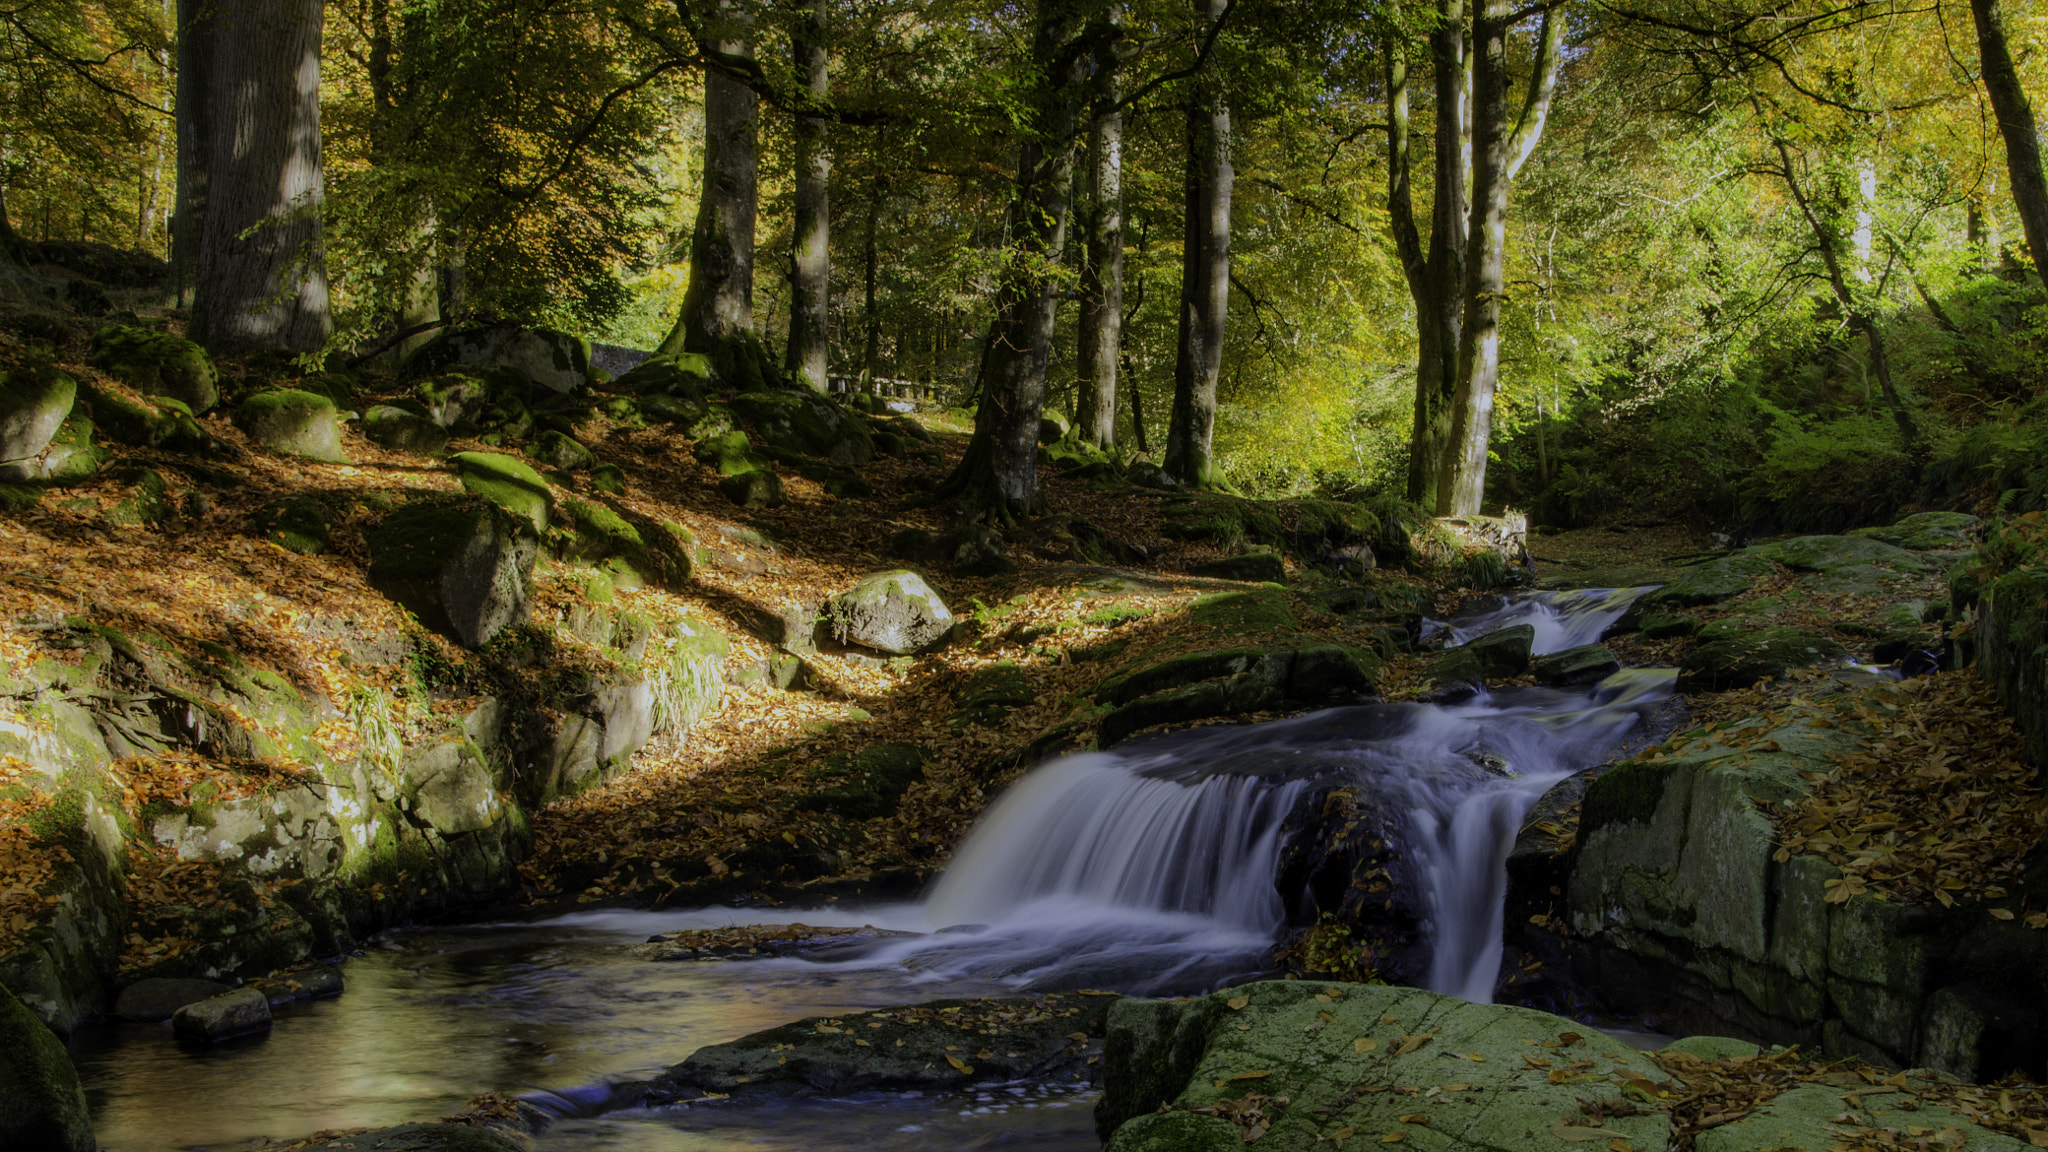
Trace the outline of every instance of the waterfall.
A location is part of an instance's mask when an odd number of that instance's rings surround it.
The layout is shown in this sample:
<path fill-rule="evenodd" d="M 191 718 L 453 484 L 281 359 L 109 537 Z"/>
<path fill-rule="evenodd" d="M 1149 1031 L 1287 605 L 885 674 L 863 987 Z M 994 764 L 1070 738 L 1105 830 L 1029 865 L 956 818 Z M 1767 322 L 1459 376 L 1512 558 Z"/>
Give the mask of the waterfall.
<path fill-rule="evenodd" d="M 1519 624 L 1529 624 L 1536 630 L 1532 654 L 1543 655 L 1598 642 L 1605 631 L 1624 615 L 1637 599 L 1654 590 L 1654 586 L 1613 589 L 1590 589 L 1532 592 L 1508 596 L 1500 607 L 1479 614 L 1446 622 L 1429 621 L 1427 625 L 1450 632 L 1447 646 L 1457 646 L 1497 630 Z"/>

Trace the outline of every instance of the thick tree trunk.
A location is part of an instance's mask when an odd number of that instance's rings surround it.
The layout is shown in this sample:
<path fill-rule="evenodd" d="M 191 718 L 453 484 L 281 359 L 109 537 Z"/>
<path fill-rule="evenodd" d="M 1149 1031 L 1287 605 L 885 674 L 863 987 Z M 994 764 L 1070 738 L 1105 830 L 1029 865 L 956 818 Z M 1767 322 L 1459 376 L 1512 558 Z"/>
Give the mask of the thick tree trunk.
<path fill-rule="evenodd" d="M 701 352 L 725 369 L 734 344 L 752 335 L 752 297 L 757 184 L 758 97 L 749 86 L 707 66 L 704 78 L 704 164 L 699 208 L 692 233 L 690 275 L 679 320 L 659 349 L 660 353 Z M 720 0 L 714 13 L 723 37 L 744 35 L 731 0 Z M 703 45 L 710 52 L 733 56 L 747 56 L 751 45 L 743 38 L 717 38 Z"/>
<path fill-rule="evenodd" d="M 324 0 L 213 0 L 186 33 L 201 42 L 205 58 L 195 86 L 203 122 L 206 184 L 189 333 L 198 342 L 220 350 L 278 349 L 307 352 L 320 348 L 331 330 L 321 231 L 320 55 Z"/>
<path fill-rule="evenodd" d="M 1418 346 L 1416 391 L 1411 439 L 1407 498 L 1424 507 L 1435 507 L 1438 481 L 1450 441 L 1469 213 L 1466 197 L 1468 163 L 1466 14 L 1464 0 L 1437 0 L 1437 24 L 1430 38 L 1435 103 L 1433 197 L 1430 233 L 1426 250 L 1415 222 L 1412 203 L 1407 65 L 1396 33 L 1389 35 L 1390 221 L 1416 312 Z"/>
<path fill-rule="evenodd" d="M 2026 94 L 2017 75 L 2005 34 L 1997 0 L 1970 0 L 1978 38 L 1984 84 L 2006 146 L 2010 186 L 2036 270 L 2048 280 L 2048 177 L 2044 177 L 2038 134 L 2039 129 Z"/>
<path fill-rule="evenodd" d="M 1113 109 L 1121 93 L 1108 52 L 1100 52 L 1096 58 L 1098 105 L 1112 110 L 1095 115 L 1090 133 L 1086 185 L 1086 258 L 1083 266 L 1080 301 L 1078 435 L 1085 441 L 1107 450 L 1115 445 L 1117 365 L 1121 342 L 1123 280 L 1122 157 L 1122 115 Z"/>
<path fill-rule="evenodd" d="M 863 246 L 863 335 L 860 388 L 871 393 L 876 390 L 875 380 L 880 346 L 880 320 L 878 310 L 878 262 L 877 233 L 882 191 L 878 180 L 871 187 Z"/>
<path fill-rule="evenodd" d="M 1230 213 L 1234 179 L 1230 112 L 1225 96 L 1216 80 L 1206 80 L 1188 110 L 1182 283 L 1176 360 L 1174 400 L 1162 469 L 1187 488 L 1223 487 L 1225 482 L 1215 468 L 1211 448 L 1227 315 L 1231 229 Z M 1212 25 L 1223 16 L 1225 0 L 1196 0 L 1198 10 Z"/>
<path fill-rule="evenodd" d="M 1496 0 L 1480 0 L 1485 6 L 1475 21 L 1472 123 L 1472 207 L 1451 417 L 1451 435 L 1440 470 L 1435 511 L 1438 516 L 1467 516 L 1478 513 L 1483 496 L 1494 395 L 1497 386 L 1500 298 L 1504 283 L 1505 226 L 1509 184 L 1510 140 L 1507 112 L 1507 7 Z"/>
<path fill-rule="evenodd" d="M 832 162 L 826 142 L 827 121 L 822 117 L 800 116 L 795 119 L 795 189 L 791 278 L 792 302 L 785 366 L 800 382 L 821 394 L 829 389 L 829 175 Z M 822 102 L 829 97 L 828 55 L 825 45 L 826 0 L 811 0 L 792 46 L 795 69 L 805 79 L 809 94 Z"/>
<path fill-rule="evenodd" d="M 212 0 L 176 0 L 177 68 L 175 95 L 175 145 L 176 181 L 175 204 L 170 231 L 170 260 L 171 306 L 189 307 L 196 280 L 201 227 L 204 219 L 207 178 L 206 165 L 208 127 L 201 84 L 208 74 L 211 39 L 202 18 L 213 13 Z"/>
<path fill-rule="evenodd" d="M 980 375 L 975 431 L 961 462 L 942 487 L 942 494 L 958 497 L 961 520 L 1011 520 L 1041 512 L 1045 503 L 1036 472 L 1037 436 L 1042 412 L 1058 291 L 1055 272 L 1064 250 L 1071 208 L 1075 111 L 1083 79 L 1078 53 L 1065 51 L 1082 26 L 1087 8 L 1086 0 L 1037 0 L 1033 53 L 1040 78 L 1032 97 L 1030 133 L 1020 150 L 1016 194 L 1008 217 L 1014 259 L 1007 261 Z"/>

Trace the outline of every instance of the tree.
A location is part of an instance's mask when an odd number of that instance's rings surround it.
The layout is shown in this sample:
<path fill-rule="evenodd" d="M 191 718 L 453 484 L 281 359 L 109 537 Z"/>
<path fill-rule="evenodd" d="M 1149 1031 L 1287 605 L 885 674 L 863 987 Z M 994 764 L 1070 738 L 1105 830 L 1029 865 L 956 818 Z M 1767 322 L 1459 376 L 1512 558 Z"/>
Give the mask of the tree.
<path fill-rule="evenodd" d="M 792 295 L 785 367 L 807 386 L 820 393 L 828 390 L 830 275 L 829 177 L 832 162 L 826 142 L 827 121 L 821 115 L 795 117 L 795 194 L 790 282 Z M 826 0 L 811 0 L 801 15 L 797 33 L 792 39 L 793 63 L 809 94 L 821 103 L 829 98 L 828 52 L 825 46 Z"/>
<path fill-rule="evenodd" d="M 2036 269 L 2048 279 L 2048 178 L 2044 178 L 2039 142 L 2039 126 L 2017 73 L 2007 41 L 1998 0 L 1970 0 L 1979 47 L 1982 79 L 2006 147 L 2010 187 Z"/>
<path fill-rule="evenodd" d="M 320 122 L 320 53 L 325 0 L 211 0 L 185 28 L 199 66 L 190 89 L 197 104 L 190 122 L 200 128 L 193 164 L 204 173 L 203 211 L 199 213 L 195 290 L 188 329 L 194 340 L 223 351 L 270 349 L 311 352 L 325 344 L 331 325 L 322 238 L 323 183 Z"/>
<path fill-rule="evenodd" d="M 1187 108 L 1183 263 L 1173 407 L 1162 468 L 1186 487 L 1209 488 L 1223 486 L 1212 455 L 1217 385 L 1221 370 L 1230 286 L 1231 201 L 1234 185 L 1230 108 L 1221 80 L 1209 76 L 1198 81 Z M 1195 0 L 1196 10 L 1212 29 L 1219 28 L 1228 10 L 1227 0 Z"/>
<path fill-rule="evenodd" d="M 1099 45 L 1092 62 L 1096 91 L 1087 144 L 1082 224 L 1086 246 L 1083 260 L 1080 299 L 1079 348 L 1080 377 L 1076 426 L 1080 439 L 1106 450 L 1115 445 L 1117 368 L 1121 350 L 1123 297 L 1123 118 L 1118 63 L 1107 38 Z"/>

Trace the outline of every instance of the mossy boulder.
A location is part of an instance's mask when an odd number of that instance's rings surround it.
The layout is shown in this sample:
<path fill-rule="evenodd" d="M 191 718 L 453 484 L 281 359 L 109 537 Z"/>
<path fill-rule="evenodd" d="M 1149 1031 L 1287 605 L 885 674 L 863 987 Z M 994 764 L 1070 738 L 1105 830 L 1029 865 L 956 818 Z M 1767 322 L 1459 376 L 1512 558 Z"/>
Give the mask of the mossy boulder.
<path fill-rule="evenodd" d="M 171 1018 L 174 1032 L 182 1039 L 210 1043 L 270 1031 L 273 1025 L 268 999 L 261 990 L 245 987 L 185 1005 L 174 1012 Z"/>
<path fill-rule="evenodd" d="M 0 379 L 0 471 L 10 471 L 25 466 L 48 447 L 72 409 L 79 388 L 73 377 L 53 367 L 41 366 L 18 369 Z"/>
<path fill-rule="evenodd" d="M 1771 575 L 1776 569 L 1769 558 L 1745 550 L 1691 566 L 1675 581 L 1644 597 L 1641 602 L 1647 610 L 1661 605 L 1694 606 L 1718 603 L 1750 590 L 1758 581 Z"/>
<path fill-rule="evenodd" d="M 1635 1048 L 1568 1019 L 1517 1006 L 1476 1004 L 1407 987 L 1269 980 L 1182 1001 L 1126 999 L 1111 1007 L 1104 1049 L 1104 1090 L 1096 1110 L 1097 1131 L 1111 1152 L 1227 1152 L 1255 1139 L 1261 1148 L 1311 1152 L 1333 1142 L 1372 1147 L 1412 1140 L 1419 1147 L 1461 1152 L 1584 1147 L 1666 1148 L 1671 1132 L 1665 1113 L 1628 1104 L 1623 1091 L 1631 1081 L 1666 1082 L 1670 1075 Z"/>
<path fill-rule="evenodd" d="M 1133 668 L 1104 680 L 1094 691 L 1098 699 L 1117 706 L 1100 723 L 1100 741 L 1107 747 L 1146 727 L 1184 725 L 1216 718 L 1310 706 L 1354 703 L 1371 696 L 1382 664 L 1374 653 L 1346 645 L 1312 643 L 1295 646 L 1241 647 L 1189 653 Z"/>
<path fill-rule="evenodd" d="M 549 533 L 550 549 L 561 560 L 604 568 L 615 586 L 629 589 L 649 586 L 676 589 L 688 582 L 692 566 L 686 545 L 661 527 L 651 524 L 636 525 L 613 507 L 603 503 L 571 497 L 558 504 L 557 526 Z"/>
<path fill-rule="evenodd" d="M 447 373 L 414 385 L 413 396 L 427 417 L 443 429 L 467 429 L 481 426 L 482 417 L 499 399 L 499 390 L 480 376 L 462 373 Z M 524 409 L 523 401 L 518 405 Z"/>
<path fill-rule="evenodd" d="M 1647 639 L 1660 640 L 1691 636 L 1698 632 L 1702 625 L 1698 617 L 1686 614 L 1666 612 L 1655 612 L 1641 615 L 1638 631 Z"/>
<path fill-rule="evenodd" d="M 1487 679 L 1508 678 L 1521 675 L 1530 671 L 1535 633 L 1533 626 L 1524 624 L 1498 629 L 1467 642 L 1458 649 L 1477 661 L 1482 673 Z"/>
<path fill-rule="evenodd" d="M 167 397 L 181 401 L 194 415 L 203 415 L 219 402 L 218 371 L 206 353 L 197 343 L 145 328 L 110 325 L 101 328 L 92 339 L 87 361 L 142 395 Z"/>
<path fill-rule="evenodd" d="M 411 375 L 429 375 L 453 368 L 514 370 L 539 388 L 559 395 L 587 386 L 590 372 L 590 350 L 587 341 L 552 329 L 509 326 L 492 326 L 444 332 L 412 352 L 405 360 L 405 370 Z"/>
<path fill-rule="evenodd" d="M 612 382 L 614 389 L 638 394 L 642 396 L 663 395 L 678 397 L 697 397 L 711 382 L 711 364 L 706 356 L 685 353 L 669 356 L 650 357 Z"/>
<path fill-rule="evenodd" d="M 446 452 L 448 437 L 445 430 L 428 417 L 408 409 L 392 405 L 375 405 L 366 410 L 361 419 L 361 428 L 366 438 L 383 448 L 425 456 L 440 456 Z"/>
<path fill-rule="evenodd" d="M 325 501 L 313 495 L 298 495 L 270 501 L 251 517 L 251 533 L 289 551 L 308 556 L 320 555 L 328 546 L 332 535 L 333 511 Z"/>
<path fill-rule="evenodd" d="M 1761 556 L 1800 571 L 1831 573 L 1838 570 L 1880 565 L 1904 572 L 1920 573 L 1930 570 L 1928 563 L 1905 549 L 1874 539 L 1845 536 L 1803 536 L 1749 549 L 1753 555 Z"/>
<path fill-rule="evenodd" d="M 90 408 L 98 429 L 107 439 L 123 444 L 189 453 L 201 453 L 210 450 L 213 441 L 183 403 L 173 398 L 159 397 L 136 400 L 113 390 L 88 385 L 83 390 L 84 405 Z"/>
<path fill-rule="evenodd" d="M 1225 495 L 1204 493 L 1168 500 L 1163 507 L 1165 519 L 1160 532 L 1171 539 L 1204 541 L 1230 552 L 1239 552 L 1254 544 L 1279 545 L 1286 539 L 1287 533 L 1278 512 L 1269 504 Z M 1133 483 L 1144 483 L 1133 474 Z"/>
<path fill-rule="evenodd" d="M 1260 635 L 1269 633 L 1299 631 L 1300 623 L 1287 596 L 1278 590 L 1261 589 L 1242 592 L 1230 592 L 1207 595 L 1197 599 L 1191 611 L 1191 621 L 1220 635 Z"/>
<path fill-rule="evenodd" d="M 752 470 L 736 475 L 723 476 L 718 482 L 718 487 L 723 495 L 735 505 L 746 508 L 776 507 L 785 503 L 787 498 L 782 481 L 770 468 Z"/>
<path fill-rule="evenodd" d="M 370 554 L 369 579 L 373 586 L 416 614 L 429 627 L 453 636 L 469 648 L 482 647 L 507 626 L 528 620 L 533 568 L 539 545 L 531 521 L 483 498 L 461 497 L 420 500 L 389 513 L 364 536 Z"/>
<path fill-rule="evenodd" d="M 772 471 L 772 462 L 765 456 L 755 451 L 745 433 L 734 429 L 699 440 L 692 452 L 696 459 L 719 472 L 721 476 L 731 477 L 757 471 Z"/>
<path fill-rule="evenodd" d="M 1016 708 L 1028 706 L 1036 701 L 1036 694 L 1020 668 L 1012 661 L 1003 661 L 976 670 L 969 677 L 961 692 L 960 707 L 947 717 L 948 724 L 958 731 L 970 726 L 999 724 Z"/>
<path fill-rule="evenodd" d="M 546 530 L 555 497 L 552 489 L 543 478 L 528 465 L 509 455 L 487 452 L 466 452 L 453 455 L 448 459 L 463 487 L 528 522 L 536 535 Z"/>
<path fill-rule="evenodd" d="M 1588 644 L 1537 657 L 1531 661 L 1530 671 L 1539 683 L 1555 687 L 1584 687 L 1596 684 L 1620 670 L 1620 662 L 1611 651 L 1599 644 Z"/>
<path fill-rule="evenodd" d="M 852 644 L 898 655 L 908 655 L 926 650 L 945 640 L 956 620 L 942 598 L 917 574 L 906 569 L 871 574 L 846 591 L 832 597 L 826 604 L 826 618 L 833 635 L 841 644 Z"/>
<path fill-rule="evenodd" d="M 340 414 L 332 400 L 323 395 L 292 389 L 278 389 L 256 394 L 241 402 L 235 414 L 236 422 L 252 440 L 273 451 L 328 463 L 348 463 L 340 442 Z"/>
<path fill-rule="evenodd" d="M 168 485 L 162 474 L 153 469 L 132 466 L 120 470 L 115 477 L 124 487 L 123 495 L 104 512 L 108 522 L 121 527 L 157 527 L 170 518 L 172 511 Z"/>
<path fill-rule="evenodd" d="M 551 430 L 540 433 L 524 450 L 530 458 L 563 472 L 585 472 L 596 465 L 596 458 L 589 448 L 570 436 L 558 431 Z"/>
<path fill-rule="evenodd" d="M 867 463 L 875 456 L 872 441 L 863 421 L 826 397 L 806 391 L 749 391 L 736 394 L 730 401 L 732 409 L 756 430 L 766 445 L 851 465 Z"/>
<path fill-rule="evenodd" d="M 92 1133 L 87 1102 L 79 1078 L 62 1041 L 5 987 L 0 985 L 0 1145 L 12 1152 L 92 1152 L 97 1146 Z"/>
<path fill-rule="evenodd" d="M 0 469 L 0 478 L 60 484 L 80 482 L 94 477 L 112 454 L 94 442 L 94 421 L 74 407 L 43 452 L 36 457 Z"/>
<path fill-rule="evenodd" d="M 1826 667 L 1846 663 L 1850 654 L 1838 643 L 1814 633 L 1787 627 L 1763 627 L 1702 644 L 1693 650 L 1682 663 L 1677 686 L 1680 692 L 1713 691 L 1749 687 L 1767 678 L 1782 678 L 1791 668 Z"/>

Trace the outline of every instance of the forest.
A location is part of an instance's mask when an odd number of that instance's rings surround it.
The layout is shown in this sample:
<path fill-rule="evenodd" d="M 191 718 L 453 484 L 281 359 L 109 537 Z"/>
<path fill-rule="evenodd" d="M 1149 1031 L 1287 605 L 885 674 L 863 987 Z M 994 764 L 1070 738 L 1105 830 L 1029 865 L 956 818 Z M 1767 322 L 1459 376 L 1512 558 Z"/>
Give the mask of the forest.
<path fill-rule="evenodd" d="M 2041 159 L 2048 5 L 1986 0 L 0 0 L 0 1145 L 59 1150 L 878 1148 L 1224 1149 L 1242 1144 L 1692 1150 L 2048 1147 L 2048 287 L 2048 176 Z"/>

